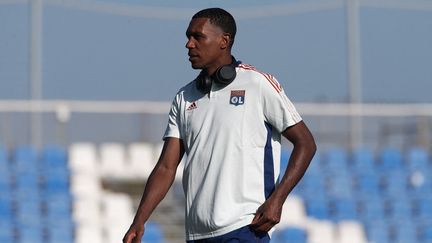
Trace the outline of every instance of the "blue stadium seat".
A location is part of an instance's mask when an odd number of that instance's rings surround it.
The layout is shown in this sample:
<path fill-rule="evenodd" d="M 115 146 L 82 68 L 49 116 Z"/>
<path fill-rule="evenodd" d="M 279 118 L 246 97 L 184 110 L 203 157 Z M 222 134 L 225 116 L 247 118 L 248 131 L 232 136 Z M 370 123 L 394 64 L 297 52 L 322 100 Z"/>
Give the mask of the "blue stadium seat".
<path fill-rule="evenodd" d="M 327 193 L 331 200 L 332 199 L 340 199 L 353 198 L 353 192 L 352 188 L 354 183 L 352 176 L 350 175 L 340 174 L 342 175 L 336 176 L 328 176 L 326 180 L 327 181 L 326 186 L 327 184 Z"/>
<path fill-rule="evenodd" d="M 24 243 L 43 243 L 45 242 L 44 238 L 43 229 L 40 225 L 38 226 L 33 226 L 23 225 L 19 227 L 18 228 L 18 235 L 19 241 L 17 242 Z"/>
<path fill-rule="evenodd" d="M 388 199 L 387 203 L 389 208 L 388 212 L 387 217 L 391 222 L 397 222 L 410 221 L 413 217 L 413 206 L 410 200 L 406 199 L 406 197 L 394 197 L 396 198 L 392 198 Z"/>
<path fill-rule="evenodd" d="M 426 223 L 422 223 L 421 226 L 420 233 L 419 231 L 419 236 L 420 242 L 432 242 L 432 221 L 430 220 L 429 219 Z"/>
<path fill-rule="evenodd" d="M 0 217 L 0 242 L 15 242 L 13 232 L 13 227 L 12 222 L 3 219 L 3 217 Z"/>
<path fill-rule="evenodd" d="M 374 196 L 369 196 L 371 197 L 365 197 L 359 200 L 359 204 L 361 209 L 360 212 L 359 217 L 366 225 L 376 221 L 377 220 L 384 220 L 386 215 L 386 210 L 384 202 L 382 198 Z"/>
<path fill-rule="evenodd" d="M 360 174 L 356 176 L 356 187 L 358 191 L 358 193 L 368 195 L 372 195 L 370 194 L 376 195 L 380 195 L 381 193 L 381 182 L 379 177 L 375 174 Z"/>
<path fill-rule="evenodd" d="M 373 150 L 369 148 L 365 147 L 361 147 L 353 149 L 352 154 L 352 167 L 353 171 L 361 172 L 365 172 L 365 173 L 369 172 L 374 171 L 375 167 L 375 159 Z"/>
<path fill-rule="evenodd" d="M 73 227 L 72 225 L 68 226 L 58 226 L 58 225 L 55 227 L 51 227 L 47 229 L 47 242 L 52 243 L 62 242 L 63 243 L 74 243 Z"/>
<path fill-rule="evenodd" d="M 34 171 L 38 170 L 38 158 L 37 151 L 33 147 L 26 145 L 21 145 L 23 146 L 19 146 L 14 150 L 12 162 L 13 166 L 16 171 Z"/>
<path fill-rule="evenodd" d="M 384 221 L 380 220 L 377 220 L 366 224 L 366 231 L 367 237 L 369 242 L 384 243 L 388 243 L 393 242 L 391 239 L 391 230 L 389 225 Z"/>
<path fill-rule="evenodd" d="M 160 225 L 155 222 L 149 222 L 145 224 L 145 233 L 143 237 L 141 242 L 150 243 L 160 243 L 164 242 L 164 239 L 162 229 Z"/>
<path fill-rule="evenodd" d="M 395 148 L 388 147 L 383 149 L 382 150 L 379 157 L 379 167 L 381 171 L 387 171 L 395 169 L 397 169 L 403 166 L 402 161 L 402 156 L 401 151 Z"/>
<path fill-rule="evenodd" d="M 383 182 L 383 191 L 386 196 L 395 197 L 406 197 L 408 192 L 409 184 L 409 179 L 406 171 L 397 169 L 398 170 L 392 170 L 387 173 L 382 173 L 381 178 Z"/>
<path fill-rule="evenodd" d="M 333 207 L 333 216 L 332 218 L 337 222 L 344 220 L 354 220 L 358 218 L 358 214 L 357 205 L 355 201 L 351 199 L 339 199 L 341 200 L 336 200 L 332 203 Z"/>
<path fill-rule="evenodd" d="M 418 199 L 417 203 L 416 204 L 416 210 L 415 208 L 416 213 L 416 217 L 420 220 L 427 220 L 431 218 L 432 216 L 432 199 L 428 198 L 424 198 L 426 199 Z"/>
<path fill-rule="evenodd" d="M 411 147 L 407 152 L 407 166 L 409 170 L 409 171 L 422 170 L 428 167 L 429 160 L 429 156 L 427 151 L 423 148 L 419 147 Z"/>
<path fill-rule="evenodd" d="M 306 210 L 308 217 L 311 217 L 317 219 L 329 219 L 330 217 L 330 213 L 329 204 L 327 200 L 318 200 L 318 198 L 313 199 L 315 198 L 311 197 L 313 198 L 305 202 L 306 206 Z"/>
<path fill-rule="evenodd" d="M 40 203 L 36 202 L 18 201 L 17 204 L 16 219 L 19 224 L 27 225 L 32 226 L 36 226 L 41 225 L 42 221 L 42 206 Z"/>
<path fill-rule="evenodd" d="M 69 191 L 69 178 L 65 176 L 50 176 L 46 178 L 45 179 L 43 186 L 43 193 L 46 194 L 55 194 Z"/>
<path fill-rule="evenodd" d="M 409 221 L 400 221 L 397 223 L 392 225 L 394 242 L 400 243 L 415 242 L 420 242 L 417 240 L 419 240 L 417 228 L 416 224 L 408 220 Z"/>
<path fill-rule="evenodd" d="M 273 241 L 281 243 L 289 243 L 293 242 L 298 243 L 306 243 L 307 241 L 307 235 L 306 230 L 301 228 L 295 227 L 288 227 L 280 230 L 272 241 L 273 243 Z"/>
<path fill-rule="evenodd" d="M 341 148 L 334 148 L 327 150 L 325 154 L 325 158 L 322 163 L 322 169 L 327 173 L 334 174 L 338 174 L 346 172 L 348 169 L 348 155 L 347 151 Z"/>
<path fill-rule="evenodd" d="M 9 222 L 11 221 L 13 217 L 13 213 L 12 202 L 7 198 L 3 199 L 0 199 L 0 221 L 5 221 Z"/>

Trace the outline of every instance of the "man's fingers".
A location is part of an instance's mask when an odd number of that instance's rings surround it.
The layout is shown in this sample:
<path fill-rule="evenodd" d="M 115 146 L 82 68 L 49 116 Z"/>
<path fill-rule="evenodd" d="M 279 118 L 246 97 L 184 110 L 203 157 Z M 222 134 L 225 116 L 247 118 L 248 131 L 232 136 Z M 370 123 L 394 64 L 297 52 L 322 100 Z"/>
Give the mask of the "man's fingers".
<path fill-rule="evenodd" d="M 141 236 L 135 236 L 134 241 L 133 239 L 133 243 L 141 243 Z"/>
<path fill-rule="evenodd" d="M 123 243 L 131 243 L 133 238 L 135 237 L 135 234 L 133 233 L 127 233 L 123 239 Z"/>
<path fill-rule="evenodd" d="M 261 225 L 265 223 L 265 221 L 263 215 L 261 213 L 257 213 L 254 218 L 250 225 L 254 230 L 261 227 Z"/>

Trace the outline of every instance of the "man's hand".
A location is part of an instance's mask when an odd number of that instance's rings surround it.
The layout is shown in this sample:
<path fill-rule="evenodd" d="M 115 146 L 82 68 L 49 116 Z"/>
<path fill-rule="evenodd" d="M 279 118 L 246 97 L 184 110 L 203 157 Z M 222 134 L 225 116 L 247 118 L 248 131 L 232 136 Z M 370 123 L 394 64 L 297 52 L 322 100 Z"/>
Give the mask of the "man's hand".
<path fill-rule="evenodd" d="M 280 222 L 281 215 L 282 211 L 282 204 L 277 202 L 271 197 L 265 201 L 257 210 L 254 218 L 251 224 L 252 229 L 258 232 L 267 232 L 274 226 Z"/>
<path fill-rule="evenodd" d="M 125 235 L 123 239 L 123 243 L 141 243 L 141 239 L 144 233 L 144 226 L 140 224 L 132 224 L 129 229 Z"/>

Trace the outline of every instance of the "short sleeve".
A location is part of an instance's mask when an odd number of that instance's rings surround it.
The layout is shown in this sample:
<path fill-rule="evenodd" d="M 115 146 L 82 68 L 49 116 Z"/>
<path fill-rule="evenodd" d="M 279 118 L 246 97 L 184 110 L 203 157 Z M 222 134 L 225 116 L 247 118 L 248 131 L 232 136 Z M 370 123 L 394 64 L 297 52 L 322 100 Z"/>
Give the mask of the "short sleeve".
<path fill-rule="evenodd" d="M 281 86 L 276 79 L 272 75 L 264 75 L 265 79 L 261 86 L 261 98 L 263 106 L 263 110 L 266 121 L 270 124 L 280 132 L 282 132 L 287 128 L 300 122 L 302 119 L 293 104 L 287 96 Z"/>
<path fill-rule="evenodd" d="M 177 94 L 172 103 L 168 117 L 168 122 L 167 127 L 165 131 L 165 133 L 163 137 L 164 140 L 169 137 L 181 138 L 180 125 L 180 110 L 179 103 L 180 105 L 179 98 L 179 94 L 178 96 Z"/>

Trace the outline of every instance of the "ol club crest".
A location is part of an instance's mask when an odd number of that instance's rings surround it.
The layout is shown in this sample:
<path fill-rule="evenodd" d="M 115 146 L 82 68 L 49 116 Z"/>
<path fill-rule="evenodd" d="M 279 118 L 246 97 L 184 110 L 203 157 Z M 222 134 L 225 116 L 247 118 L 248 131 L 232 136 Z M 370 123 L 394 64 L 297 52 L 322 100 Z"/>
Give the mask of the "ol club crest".
<path fill-rule="evenodd" d="M 237 106 L 238 105 L 243 105 L 245 100 L 245 90 L 233 90 L 231 91 L 230 100 L 230 104 Z"/>

